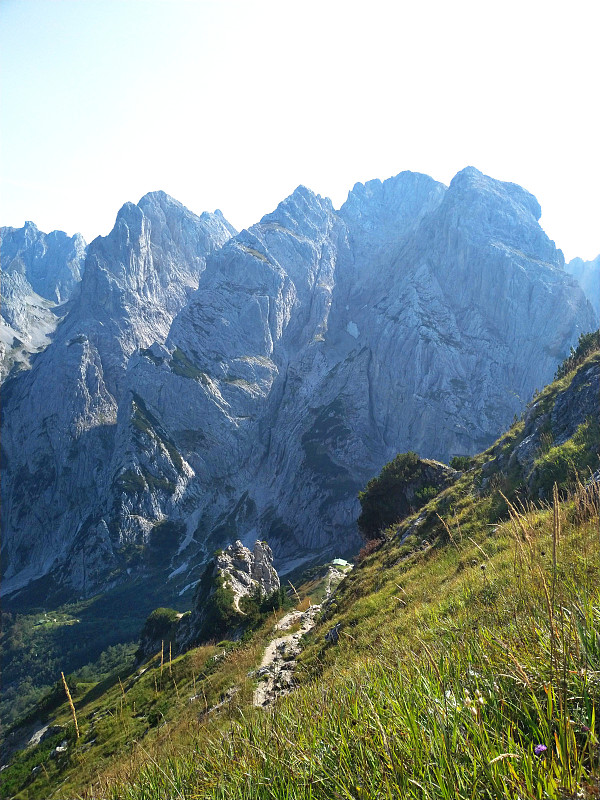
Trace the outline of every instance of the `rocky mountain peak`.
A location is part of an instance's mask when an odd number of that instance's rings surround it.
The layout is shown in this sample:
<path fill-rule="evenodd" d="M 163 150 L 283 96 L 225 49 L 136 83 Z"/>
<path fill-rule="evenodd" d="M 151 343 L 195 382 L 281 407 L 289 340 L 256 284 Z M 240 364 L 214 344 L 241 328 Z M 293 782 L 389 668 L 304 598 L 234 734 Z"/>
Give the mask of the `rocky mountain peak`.
<path fill-rule="evenodd" d="M 460 227 L 471 242 L 495 242 L 505 249 L 507 256 L 517 255 L 534 256 L 537 261 L 541 260 L 557 268 L 563 268 L 564 257 L 538 224 L 541 214 L 541 209 L 536 197 L 516 184 L 495 179 L 485 175 L 473 167 L 467 167 L 459 172 L 452 180 L 444 199 L 444 212 L 451 227 Z"/>
<path fill-rule="evenodd" d="M 450 189 L 464 193 L 471 191 L 489 196 L 494 195 L 496 199 L 505 202 L 508 197 L 512 203 L 533 216 L 534 220 L 538 222 L 541 216 L 541 207 L 535 196 L 517 184 L 510 182 L 502 182 L 485 175 L 474 167 L 468 166 L 457 173 L 451 182 Z"/>
<path fill-rule="evenodd" d="M 595 312 L 597 324 L 600 320 L 600 254 L 596 258 L 590 261 L 585 261 L 578 257 L 571 260 L 565 267 L 566 272 L 573 276 L 579 283 L 586 296 L 590 302 Z"/>
<path fill-rule="evenodd" d="M 415 229 L 425 216 L 440 205 L 446 189 L 444 185 L 423 174 L 406 171 L 384 181 L 376 180 L 356 184 L 338 213 L 347 224 L 356 255 L 363 255 L 367 261 L 371 259 L 375 248 L 397 242 L 410 231 Z"/>
<path fill-rule="evenodd" d="M 321 230 L 333 211 L 333 207 L 329 198 L 324 198 L 302 185 L 277 206 L 273 212 L 264 216 L 260 222 L 261 226 L 278 225 L 295 233 L 311 236 L 316 231 Z"/>
<path fill-rule="evenodd" d="M 374 216 L 376 211 L 385 208 L 386 215 L 397 214 L 403 211 L 406 204 L 414 204 L 419 202 L 419 197 L 427 196 L 434 190 L 441 194 L 446 190 L 445 186 L 425 174 L 409 171 L 404 171 L 383 181 L 375 179 L 363 183 L 357 182 L 349 193 L 346 201 L 340 210 L 344 217 L 359 216 L 365 213 L 369 216 Z"/>
<path fill-rule="evenodd" d="M 0 378 L 4 378 L 15 364 L 26 366 L 32 353 L 41 351 L 48 345 L 50 336 L 58 322 L 58 315 L 53 310 L 55 306 L 69 299 L 81 280 L 87 245 L 79 233 L 71 237 L 61 231 L 54 231 L 48 234 L 42 233 L 33 222 L 29 221 L 22 228 L 4 227 L 0 230 L 0 267 L 2 274 L 2 297 L 0 329 Z"/>
<path fill-rule="evenodd" d="M 0 261 L 3 274 L 18 273 L 24 276 L 34 292 L 40 296 L 54 303 L 59 303 L 69 298 L 75 286 L 81 279 L 86 250 L 86 244 L 80 233 L 70 237 L 63 231 L 54 231 L 48 234 L 43 232 L 32 222 L 28 221 L 22 228 L 4 227 L 0 229 Z"/>

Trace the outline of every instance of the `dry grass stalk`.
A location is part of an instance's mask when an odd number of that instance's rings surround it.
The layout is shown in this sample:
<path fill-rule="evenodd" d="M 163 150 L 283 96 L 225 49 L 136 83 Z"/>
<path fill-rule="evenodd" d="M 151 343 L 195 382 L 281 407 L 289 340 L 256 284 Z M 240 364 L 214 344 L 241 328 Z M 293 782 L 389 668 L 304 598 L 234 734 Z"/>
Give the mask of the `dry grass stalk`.
<path fill-rule="evenodd" d="M 73 719 L 77 738 L 79 739 L 80 735 L 74 704 L 63 672 L 61 670 L 61 676 Z"/>
<path fill-rule="evenodd" d="M 440 515 L 436 513 L 436 515 L 443 526 L 450 540 L 454 546 L 457 551 L 461 551 L 457 544 L 448 525 L 444 519 Z M 460 526 L 459 529 L 459 534 L 460 532 Z"/>
<path fill-rule="evenodd" d="M 301 599 L 296 589 L 292 583 L 288 580 L 289 585 L 290 585 L 295 596 L 297 601 L 300 602 Z"/>

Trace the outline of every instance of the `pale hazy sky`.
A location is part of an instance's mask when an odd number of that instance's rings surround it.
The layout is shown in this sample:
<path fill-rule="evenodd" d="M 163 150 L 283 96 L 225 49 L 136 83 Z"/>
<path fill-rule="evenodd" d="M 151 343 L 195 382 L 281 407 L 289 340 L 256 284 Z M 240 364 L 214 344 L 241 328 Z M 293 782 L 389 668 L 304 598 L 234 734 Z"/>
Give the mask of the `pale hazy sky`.
<path fill-rule="evenodd" d="M 517 182 L 536 195 L 543 209 L 542 225 L 568 257 L 594 258 L 600 251 L 600 83 L 597 0 L 476 0 L 344 1 L 330 0 L 0 0 L 0 223 L 19 227 L 29 218 L 43 230 L 80 231 L 88 241 L 110 230 L 121 204 L 162 188 L 197 213 L 219 208 L 238 229 L 254 223 L 301 183 L 341 205 L 355 182 L 388 177 L 406 169 L 424 172 L 447 184 L 458 170 L 469 164 L 496 178 Z"/>

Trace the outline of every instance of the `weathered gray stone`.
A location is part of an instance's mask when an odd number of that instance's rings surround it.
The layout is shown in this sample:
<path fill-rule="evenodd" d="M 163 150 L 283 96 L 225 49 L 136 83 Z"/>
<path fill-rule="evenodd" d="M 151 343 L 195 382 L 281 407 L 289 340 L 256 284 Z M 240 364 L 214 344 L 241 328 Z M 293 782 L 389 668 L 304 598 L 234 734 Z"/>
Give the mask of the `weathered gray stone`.
<path fill-rule="evenodd" d="M 226 633 L 230 637 L 238 637 L 243 629 L 243 620 L 244 612 L 240 606 L 241 598 L 254 596 L 257 592 L 260 597 L 268 597 L 280 589 L 280 579 L 273 565 L 273 553 L 267 543 L 257 540 L 252 551 L 247 548 L 239 540 L 215 554 L 212 569 L 208 568 L 208 572 L 196 593 L 191 614 L 181 620 L 176 636 L 179 650 L 185 650 L 191 645 L 222 631 L 206 630 L 207 613 L 210 611 L 212 598 L 217 588 L 221 586 L 233 592 L 231 609 L 238 615 L 239 630 L 231 630 Z"/>
<path fill-rule="evenodd" d="M 166 475 L 158 484 L 152 482 L 152 468 L 143 477 L 138 462 L 132 465 L 127 443 L 114 459 L 118 413 L 132 424 L 144 428 L 146 422 L 122 387 L 130 355 L 166 338 L 173 318 L 196 289 L 208 254 L 223 244 L 234 231 L 218 213 L 198 217 L 162 192 L 146 195 L 137 206 L 127 203 L 119 212 L 114 229 L 106 238 L 98 237 L 88 248 L 83 281 L 70 311 L 56 332 L 51 346 L 38 356 L 31 370 L 7 382 L 4 391 L 2 445 L 7 464 L 3 482 L 3 523 L 6 534 L 3 541 L 4 591 L 10 591 L 46 573 L 59 563 L 58 578 L 85 595 L 104 585 L 106 576 L 118 565 L 110 553 L 128 542 L 144 540 L 151 529 L 165 517 L 164 511 L 178 494 L 190 471 L 166 441 L 137 431 L 143 439 L 139 452 L 154 460 Z M 86 542 L 108 527 L 111 532 L 110 544 L 103 538 L 104 570 Z M 142 501 L 148 513 L 140 515 L 130 501 L 140 485 L 151 491 Z M 120 520 L 118 529 L 104 513 L 115 506 Z M 90 557 L 91 569 L 81 562 Z"/>

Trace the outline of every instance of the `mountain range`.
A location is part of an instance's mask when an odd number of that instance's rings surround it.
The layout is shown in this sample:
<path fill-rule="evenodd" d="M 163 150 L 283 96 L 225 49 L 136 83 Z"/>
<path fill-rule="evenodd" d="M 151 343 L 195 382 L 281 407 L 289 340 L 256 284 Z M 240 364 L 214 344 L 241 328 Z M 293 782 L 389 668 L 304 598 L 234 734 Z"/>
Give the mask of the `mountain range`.
<path fill-rule="evenodd" d="M 178 595 L 188 597 L 212 551 L 233 541 L 269 540 L 280 574 L 320 557 L 357 551 L 358 492 L 398 451 L 415 450 L 424 457 L 446 461 L 487 448 L 551 377 L 580 335 L 597 327 L 598 315 L 585 295 L 593 284 L 576 280 L 578 264 L 565 269 L 564 258 L 539 225 L 540 207 L 533 195 L 516 185 L 495 180 L 468 166 L 446 186 L 425 175 L 405 171 L 388 180 L 355 185 L 341 209 L 302 186 L 249 229 L 237 233 L 219 212 L 197 216 L 161 191 L 122 206 L 111 233 L 86 245 L 80 237 L 41 233 L 28 223 L 24 229 L 3 229 L 2 255 L 4 310 L 8 364 L 21 359 L 3 385 L 3 586 L 6 595 L 29 589 L 45 596 L 84 596 L 141 578 L 165 580 Z M 18 333 L 37 352 L 28 361 L 10 355 Z M 47 346 L 40 339 L 55 329 Z"/>

